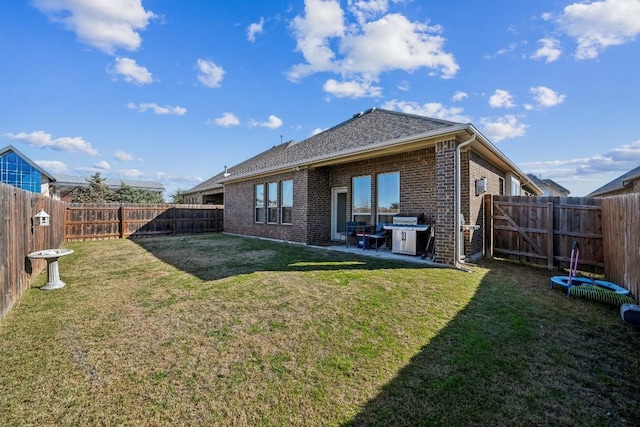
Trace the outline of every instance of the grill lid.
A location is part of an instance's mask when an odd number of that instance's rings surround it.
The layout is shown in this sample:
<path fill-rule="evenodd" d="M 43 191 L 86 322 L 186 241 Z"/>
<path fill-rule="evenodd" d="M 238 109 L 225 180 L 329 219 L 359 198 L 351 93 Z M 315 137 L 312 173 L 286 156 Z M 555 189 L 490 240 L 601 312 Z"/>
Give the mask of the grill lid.
<path fill-rule="evenodd" d="M 411 225 L 424 224 L 424 214 L 399 214 L 393 217 L 393 225 Z"/>

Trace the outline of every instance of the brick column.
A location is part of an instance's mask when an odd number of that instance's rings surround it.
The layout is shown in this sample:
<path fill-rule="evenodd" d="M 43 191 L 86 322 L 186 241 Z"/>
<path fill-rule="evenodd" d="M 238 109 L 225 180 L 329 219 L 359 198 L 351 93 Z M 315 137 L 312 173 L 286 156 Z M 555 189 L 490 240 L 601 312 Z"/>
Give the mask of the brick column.
<path fill-rule="evenodd" d="M 436 261 L 451 265 L 455 265 L 455 229 L 454 225 L 455 219 L 455 154 L 456 140 L 446 141 L 438 142 L 436 146 L 436 183 L 435 194 L 436 198 L 435 231 L 435 241 Z"/>

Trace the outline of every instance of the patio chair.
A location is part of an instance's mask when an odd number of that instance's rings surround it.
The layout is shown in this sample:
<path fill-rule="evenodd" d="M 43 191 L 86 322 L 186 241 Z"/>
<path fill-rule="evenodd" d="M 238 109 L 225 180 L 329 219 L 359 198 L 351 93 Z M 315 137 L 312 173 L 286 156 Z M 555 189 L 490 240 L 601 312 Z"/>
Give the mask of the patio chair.
<path fill-rule="evenodd" d="M 387 250 L 387 241 L 389 234 L 389 230 L 384 229 L 384 223 L 379 223 L 376 227 L 374 232 L 368 235 L 368 240 L 369 242 L 368 247 L 372 247 L 372 242 L 375 246 L 377 252 L 381 245 Z"/>
<path fill-rule="evenodd" d="M 350 238 L 354 238 L 357 246 L 358 238 L 358 234 L 363 233 L 366 227 L 366 222 L 356 221 L 350 221 L 346 223 L 345 231 L 340 234 L 345 236 L 345 246 L 349 248 L 349 242 Z"/>

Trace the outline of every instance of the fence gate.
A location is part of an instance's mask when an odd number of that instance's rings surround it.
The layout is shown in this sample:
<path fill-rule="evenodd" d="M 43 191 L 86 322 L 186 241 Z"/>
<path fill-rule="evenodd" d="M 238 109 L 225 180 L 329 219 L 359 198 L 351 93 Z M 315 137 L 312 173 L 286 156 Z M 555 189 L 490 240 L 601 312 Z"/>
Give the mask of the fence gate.
<path fill-rule="evenodd" d="M 485 253 L 493 257 L 500 257 L 530 264 L 543 265 L 550 269 L 557 267 L 568 267 L 573 243 L 577 241 L 580 248 L 579 266 L 581 270 L 592 271 L 601 271 L 604 267 L 600 200 L 592 198 L 563 197 L 492 196 L 487 194 L 484 201 L 487 217 L 485 223 Z"/>

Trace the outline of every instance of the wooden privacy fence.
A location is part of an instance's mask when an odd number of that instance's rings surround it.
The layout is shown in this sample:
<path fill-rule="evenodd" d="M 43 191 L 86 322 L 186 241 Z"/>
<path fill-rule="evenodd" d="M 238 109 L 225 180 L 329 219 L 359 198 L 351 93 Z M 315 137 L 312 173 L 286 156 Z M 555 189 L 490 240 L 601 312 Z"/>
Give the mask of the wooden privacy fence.
<path fill-rule="evenodd" d="M 640 295 L 640 194 L 626 194 L 628 195 L 615 196 L 603 198 L 601 203 L 602 209 L 602 226 L 604 241 L 604 252 L 605 274 L 607 279 L 629 290 L 638 302 Z"/>
<path fill-rule="evenodd" d="M 570 197 L 551 197 L 495 196 L 487 195 L 484 200 L 485 222 L 485 248 L 489 256 L 497 256 L 530 264 L 545 265 L 550 269 L 554 267 L 568 267 L 573 243 L 578 242 L 580 250 L 580 269 L 590 271 L 603 271 L 605 264 L 603 241 L 601 199 Z"/>
<path fill-rule="evenodd" d="M 45 260 L 29 259 L 26 254 L 40 250 L 60 247 L 64 240 L 64 223 L 65 203 L 39 194 L 33 193 L 0 183 L 0 320 L 18 300 L 24 291 L 28 289 L 31 283 L 31 279 L 43 270 L 47 265 Z M 40 227 L 34 226 L 34 215 L 42 209 L 50 215 L 50 225 L 46 227 Z"/>
<path fill-rule="evenodd" d="M 163 235 L 202 233 L 209 232 L 223 232 L 223 207 L 218 205 L 186 205 L 164 204 L 143 205 L 139 204 L 72 204 L 67 206 L 65 217 L 65 241 L 97 240 L 102 239 L 147 237 Z"/>

